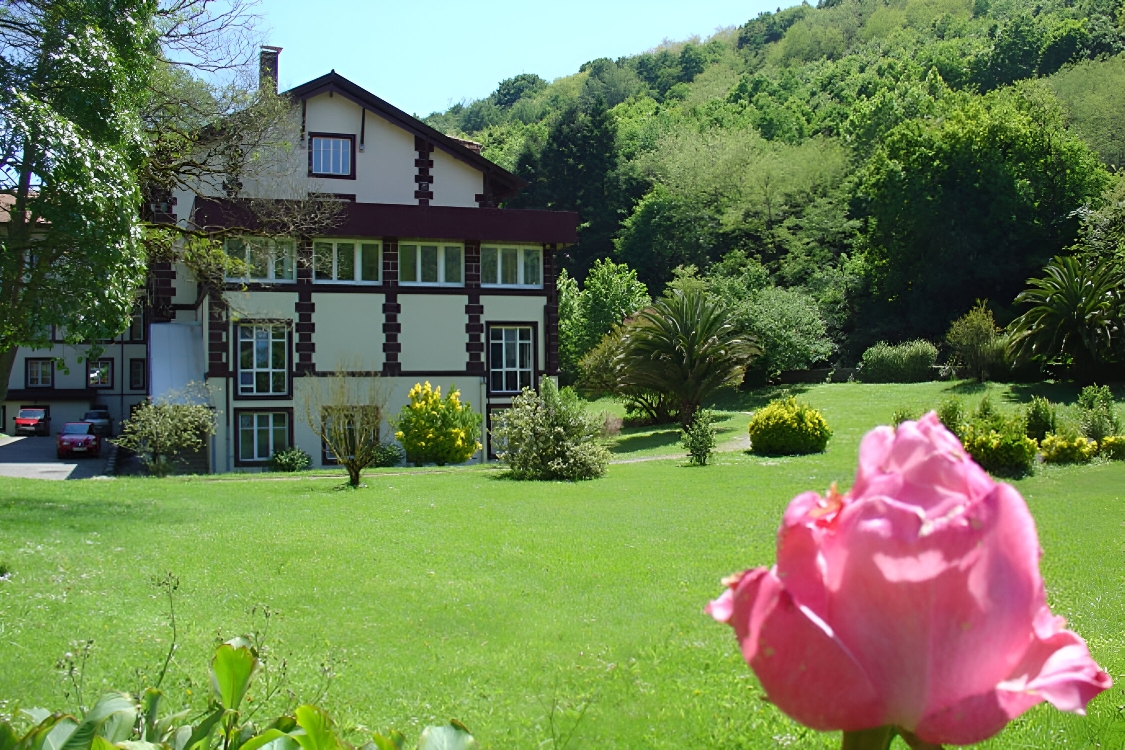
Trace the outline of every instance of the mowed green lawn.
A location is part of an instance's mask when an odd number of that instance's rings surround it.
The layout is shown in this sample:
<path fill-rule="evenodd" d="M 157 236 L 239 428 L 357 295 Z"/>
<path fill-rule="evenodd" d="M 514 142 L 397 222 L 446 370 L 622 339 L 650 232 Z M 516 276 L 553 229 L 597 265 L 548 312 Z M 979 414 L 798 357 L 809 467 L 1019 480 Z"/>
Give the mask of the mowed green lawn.
<path fill-rule="evenodd" d="M 290 688 L 300 700 L 319 697 L 322 662 L 336 674 L 322 703 L 360 743 L 361 729 L 399 727 L 415 738 L 421 725 L 457 717 L 489 748 L 707 748 L 838 747 L 840 737 L 807 732 L 765 702 L 728 629 L 701 613 L 706 602 L 721 591 L 720 578 L 744 567 L 774 562 L 774 534 L 784 506 L 797 492 L 852 482 L 859 438 L 900 406 L 923 408 L 959 390 L 970 404 L 981 396 L 978 387 L 933 383 L 907 386 L 830 385 L 809 387 L 798 395 L 823 410 L 835 432 L 826 455 L 762 459 L 737 450 L 749 415 L 770 393 L 728 394 L 717 405 L 729 410 L 722 441 L 729 449 L 710 466 L 696 469 L 677 457 L 612 465 L 606 478 L 581 484 L 511 482 L 490 468 L 370 472 L 365 490 L 339 491 L 336 479 L 3 481 L 0 485 L 0 559 L 14 574 L 0 585 L 0 697 L 24 706 L 66 707 L 55 663 L 79 639 L 95 640 L 83 687 L 89 696 L 109 688 L 135 690 L 158 672 L 170 635 L 167 605 L 150 580 L 171 571 L 182 581 L 175 603 L 181 645 L 164 686 L 174 702 L 201 707 L 207 693 L 206 661 L 216 640 L 263 628 L 262 606 L 274 610 L 268 637 L 275 663 L 287 655 Z M 1125 669 L 1125 462 L 1045 468 L 1018 483 L 1039 524 L 1050 604 L 1086 638 L 1099 662 L 1121 683 Z M 1123 747 L 1125 694 L 1116 688 L 1094 701 L 1086 719 L 1035 708 L 987 746 L 1008 748 Z M 667 430 L 627 430 L 616 442 L 617 458 L 649 458 L 677 450 Z M 990 386 L 1001 405 L 1011 408 L 1037 388 Z M 1055 389 L 1052 398 L 1073 399 L 1073 390 Z M 261 703 L 264 684 L 250 692 Z"/>

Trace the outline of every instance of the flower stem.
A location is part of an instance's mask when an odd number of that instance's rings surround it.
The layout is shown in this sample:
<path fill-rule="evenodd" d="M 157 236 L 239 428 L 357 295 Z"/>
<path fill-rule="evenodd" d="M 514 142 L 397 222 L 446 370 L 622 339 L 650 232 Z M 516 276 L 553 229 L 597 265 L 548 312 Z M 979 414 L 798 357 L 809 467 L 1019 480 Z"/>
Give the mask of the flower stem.
<path fill-rule="evenodd" d="M 843 736 L 841 750 L 889 750 L 892 741 L 896 734 L 895 726 L 888 725 L 880 727 L 856 731 L 844 731 Z"/>

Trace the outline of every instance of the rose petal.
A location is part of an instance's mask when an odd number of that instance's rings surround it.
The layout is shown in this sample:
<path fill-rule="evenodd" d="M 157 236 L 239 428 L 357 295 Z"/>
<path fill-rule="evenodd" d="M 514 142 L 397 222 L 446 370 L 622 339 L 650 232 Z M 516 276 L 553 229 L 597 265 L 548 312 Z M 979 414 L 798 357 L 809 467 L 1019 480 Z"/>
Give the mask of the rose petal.
<path fill-rule="evenodd" d="M 887 703 L 887 721 L 911 729 L 922 717 L 967 696 L 985 693 L 1007 677 L 1023 655 L 1043 591 L 1037 564 L 1038 549 L 1033 524 L 1018 493 L 1003 484 L 981 502 L 973 503 L 943 519 L 929 520 L 920 508 L 885 498 L 871 498 L 851 504 L 841 513 L 836 532 L 824 541 L 831 624 L 867 671 Z"/>
<path fill-rule="evenodd" d="M 829 626 L 807 608 L 799 605 L 771 573 L 755 582 L 757 602 L 753 608 L 755 618 L 747 634 L 756 633 L 755 642 L 750 648 L 743 639 L 743 653 L 758 677 L 770 700 L 791 717 L 805 725 L 823 731 L 838 729 L 849 731 L 881 725 L 884 714 L 878 692 L 858 662 L 838 640 Z"/>

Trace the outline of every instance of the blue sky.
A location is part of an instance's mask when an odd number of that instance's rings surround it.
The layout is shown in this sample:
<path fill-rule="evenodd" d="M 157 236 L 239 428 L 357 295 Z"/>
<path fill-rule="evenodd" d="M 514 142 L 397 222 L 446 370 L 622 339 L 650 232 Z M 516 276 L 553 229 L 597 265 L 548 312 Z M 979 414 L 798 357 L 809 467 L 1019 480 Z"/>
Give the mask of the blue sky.
<path fill-rule="evenodd" d="M 458 101 L 488 96 L 500 80 L 525 72 L 537 74 L 549 80 L 576 72 L 582 63 L 598 57 L 616 57 L 638 53 L 656 46 L 664 39 L 681 40 L 697 34 L 705 38 L 722 26 L 740 25 L 763 10 L 776 10 L 777 0 L 557 0 L 550 2 L 503 0 L 480 2 L 353 0 L 264 0 L 260 6 L 267 43 L 284 47 L 280 60 L 280 86 L 285 90 L 333 69 L 407 112 L 426 115 Z"/>

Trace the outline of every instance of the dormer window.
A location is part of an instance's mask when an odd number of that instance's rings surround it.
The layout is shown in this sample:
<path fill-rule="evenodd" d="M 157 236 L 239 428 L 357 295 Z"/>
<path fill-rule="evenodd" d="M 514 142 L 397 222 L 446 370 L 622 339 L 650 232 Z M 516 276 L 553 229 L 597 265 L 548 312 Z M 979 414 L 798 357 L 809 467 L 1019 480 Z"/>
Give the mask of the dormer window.
<path fill-rule="evenodd" d="M 355 135 L 323 134 L 311 133 L 309 139 L 309 177 L 355 179 Z"/>

